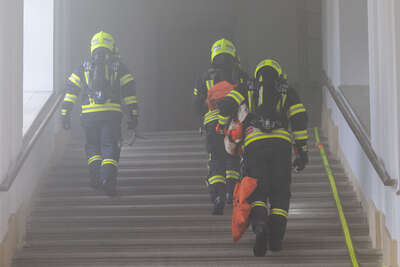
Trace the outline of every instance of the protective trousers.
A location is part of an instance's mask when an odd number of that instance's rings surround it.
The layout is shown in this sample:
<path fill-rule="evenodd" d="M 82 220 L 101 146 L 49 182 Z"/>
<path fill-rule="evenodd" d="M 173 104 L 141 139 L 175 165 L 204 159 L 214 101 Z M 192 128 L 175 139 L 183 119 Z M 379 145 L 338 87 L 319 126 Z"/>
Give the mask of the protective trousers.
<path fill-rule="evenodd" d="M 121 120 L 91 120 L 82 123 L 85 131 L 86 139 L 86 143 L 85 147 L 88 160 L 89 171 L 92 178 L 99 178 L 101 182 L 112 180 L 116 180 L 118 167 L 118 163 L 120 155 L 120 148 L 119 144 L 121 136 Z"/>
<path fill-rule="evenodd" d="M 291 144 L 284 140 L 277 138 L 258 140 L 245 148 L 245 162 L 247 175 L 259 179 L 258 185 L 256 189 L 248 199 L 252 207 L 250 218 L 253 227 L 258 224 L 268 224 L 270 227 L 270 234 L 269 238 L 272 240 L 283 240 L 286 228 L 291 193 L 290 189 L 291 179 Z M 267 201 L 269 201 L 271 208 L 270 216 L 268 216 L 268 208 Z"/>
<path fill-rule="evenodd" d="M 239 156 L 231 156 L 226 152 L 224 144 L 224 135 L 216 132 L 216 126 L 219 121 L 214 121 L 206 124 L 206 148 L 209 155 L 208 168 L 208 180 L 207 180 L 210 191 L 211 200 L 214 201 L 218 195 L 224 201 L 226 192 L 233 193 L 234 186 L 239 181 L 240 177 L 239 168 L 240 170 L 240 160 Z"/>

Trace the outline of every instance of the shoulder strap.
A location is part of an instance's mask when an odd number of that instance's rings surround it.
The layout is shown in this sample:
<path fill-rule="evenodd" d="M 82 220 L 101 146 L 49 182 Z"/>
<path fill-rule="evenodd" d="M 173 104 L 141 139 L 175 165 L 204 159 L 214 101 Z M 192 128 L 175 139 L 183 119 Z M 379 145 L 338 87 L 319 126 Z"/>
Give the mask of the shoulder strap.
<path fill-rule="evenodd" d="M 85 88 L 88 89 L 90 88 L 89 83 L 90 85 L 90 75 L 93 65 L 91 61 L 89 60 L 87 60 L 83 62 L 83 66 L 85 82 L 83 83 Z"/>
<path fill-rule="evenodd" d="M 232 83 L 235 84 L 239 84 L 241 81 L 241 71 L 239 67 L 235 65 L 232 70 Z"/>
<path fill-rule="evenodd" d="M 215 80 L 217 76 L 218 69 L 214 68 L 210 68 L 209 70 L 208 68 L 208 73 L 209 79 L 215 81 Z"/>

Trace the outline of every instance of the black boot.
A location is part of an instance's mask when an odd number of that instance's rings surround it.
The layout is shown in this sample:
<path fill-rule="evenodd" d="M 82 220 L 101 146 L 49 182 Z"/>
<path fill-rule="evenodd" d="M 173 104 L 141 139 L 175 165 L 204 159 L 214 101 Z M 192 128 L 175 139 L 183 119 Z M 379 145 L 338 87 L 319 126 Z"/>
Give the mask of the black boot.
<path fill-rule="evenodd" d="M 225 203 L 224 199 L 223 199 L 219 196 L 217 196 L 214 201 L 214 206 L 213 208 L 212 215 L 223 215 L 223 214 Z"/>
<path fill-rule="evenodd" d="M 282 250 L 282 245 L 286 229 L 287 221 L 286 217 L 272 214 L 270 217 L 271 225 L 271 230 L 270 234 L 269 241 L 270 250 L 273 251 L 277 252 Z"/>
<path fill-rule="evenodd" d="M 233 203 L 233 193 L 231 193 L 227 192 L 226 195 L 226 202 L 228 205 L 232 205 Z"/>
<path fill-rule="evenodd" d="M 277 252 L 282 250 L 282 240 L 279 238 L 271 238 L 269 241 L 269 246 L 271 251 Z"/>
<path fill-rule="evenodd" d="M 256 238 L 255 243 L 253 249 L 254 256 L 258 257 L 262 257 L 265 256 L 267 249 L 267 229 L 266 225 L 262 224 L 259 224 L 254 227 L 254 231 L 256 235 Z"/>
<path fill-rule="evenodd" d="M 116 189 L 117 183 L 116 179 L 112 179 L 108 178 L 110 179 L 104 180 L 102 182 L 102 188 L 105 194 L 108 196 L 112 197 L 117 195 L 117 191 Z"/>
<path fill-rule="evenodd" d="M 99 177 L 93 176 L 91 176 L 90 179 L 90 186 L 94 189 L 96 190 L 100 188 L 101 185 Z"/>
<path fill-rule="evenodd" d="M 102 161 L 95 161 L 89 165 L 89 171 L 90 181 L 89 183 L 92 188 L 96 190 L 100 189 L 101 185 L 100 174 L 100 162 Z"/>

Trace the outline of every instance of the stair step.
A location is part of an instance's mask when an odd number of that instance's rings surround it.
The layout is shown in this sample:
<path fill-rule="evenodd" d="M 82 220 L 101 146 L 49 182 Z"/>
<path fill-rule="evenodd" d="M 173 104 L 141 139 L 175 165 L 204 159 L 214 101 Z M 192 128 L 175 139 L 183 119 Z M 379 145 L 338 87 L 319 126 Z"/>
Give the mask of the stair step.
<path fill-rule="evenodd" d="M 22 256 L 18 259 L 45 259 L 49 260 L 54 259 L 62 259 L 70 261 L 76 259 L 114 259 L 118 261 L 124 260 L 129 260 L 133 263 L 142 263 L 162 261 L 177 258 L 182 262 L 203 262 L 206 255 L 213 258 L 216 264 L 220 260 L 230 259 L 233 263 L 236 259 L 245 262 L 248 260 L 253 262 L 257 261 L 262 262 L 267 266 L 271 263 L 279 264 L 300 262 L 315 263 L 324 263 L 328 262 L 343 263 L 348 261 L 347 249 L 319 249 L 318 253 L 313 249 L 284 250 L 278 253 L 272 253 L 261 259 L 254 259 L 251 250 L 237 247 L 235 248 L 230 248 L 214 250 L 207 248 L 194 250 L 190 248 L 184 248 L 177 250 L 173 248 L 160 250 L 154 249 L 144 249 L 136 251 L 122 251 L 100 252 L 84 253 L 86 252 L 66 253 L 52 253 L 42 252 L 44 253 L 34 252 L 30 253 L 29 250 Z M 375 250 L 369 249 L 363 249 L 360 258 L 369 259 L 380 255 Z"/>
<path fill-rule="evenodd" d="M 205 177 L 208 172 L 206 167 L 202 168 L 151 168 L 120 169 L 118 172 L 119 177 L 133 177 L 148 176 L 152 177 L 156 176 L 160 177 L 165 176 L 169 177 L 174 176 L 190 176 Z M 87 168 L 79 170 L 72 169 L 67 171 L 61 172 L 52 172 L 48 175 L 63 179 L 82 179 L 89 176 Z M 300 173 L 294 176 L 295 177 L 303 178 L 304 177 L 326 177 L 326 172 L 321 168 L 319 168 L 314 170 L 310 169 L 305 169 Z M 341 170 L 333 171 L 334 177 L 340 176 L 344 176 L 344 174 Z"/>
<path fill-rule="evenodd" d="M 189 160 L 185 159 L 175 160 L 177 159 L 170 160 L 152 160 L 138 161 L 140 160 L 132 161 L 120 161 L 119 166 L 120 170 L 151 167 L 164 167 L 175 168 L 183 166 L 193 168 L 204 168 L 204 166 L 207 166 L 207 159 L 197 159 Z M 72 167 L 75 170 L 87 169 L 86 160 L 82 160 L 79 165 L 75 163 L 69 164 L 58 165 L 56 171 L 59 172 L 70 171 Z M 312 171 L 316 170 L 320 170 L 324 167 L 321 166 L 321 162 L 311 162 L 307 165 L 307 169 Z M 331 164 L 330 168 L 334 171 L 339 171 L 343 168 L 338 164 Z"/>
<path fill-rule="evenodd" d="M 63 221 L 59 220 L 55 220 L 56 216 L 43 216 L 42 220 L 48 220 L 44 222 L 33 218 L 28 227 L 28 232 L 31 234 L 36 234 L 39 228 L 54 232 L 60 230 L 67 229 L 73 234 L 81 228 L 85 228 L 89 226 L 95 229 L 106 229 L 110 227 L 125 229 L 133 227 L 148 227 L 150 231 L 152 227 L 161 228 L 167 225 L 181 226 L 183 227 L 187 225 L 195 227 L 200 227 L 205 224 L 211 219 L 206 217 L 196 219 L 190 218 L 185 218 L 179 219 L 183 216 L 176 216 L 167 219 L 150 216 L 139 216 L 132 218 L 132 216 L 94 216 L 90 219 L 85 218 L 81 218 L 78 216 L 71 216 L 72 219 Z M 323 216 L 308 216 L 290 215 L 290 225 L 302 223 L 314 224 L 316 229 L 318 227 L 326 228 L 330 225 L 334 230 L 340 225 L 337 223 L 332 223 L 332 221 L 338 221 L 338 216 L 334 214 Z M 361 216 L 353 216 L 348 218 L 348 223 L 354 225 L 362 225 L 367 222 L 366 218 Z M 217 221 L 213 222 L 213 227 L 219 227 L 230 226 L 231 222 L 229 218 L 228 220 Z M 92 218 L 97 218 L 97 221 Z"/>
<path fill-rule="evenodd" d="M 156 184 L 158 189 L 165 190 L 180 190 L 181 188 L 186 189 L 190 191 L 194 190 L 198 190 L 199 193 L 206 187 L 203 179 L 200 178 L 195 180 L 181 179 L 171 179 L 173 181 L 162 180 L 161 179 L 159 183 L 157 180 L 153 181 L 143 181 L 139 183 L 134 180 L 135 179 L 119 181 L 118 184 L 121 192 L 126 192 L 133 191 L 138 188 L 145 190 L 152 189 L 156 186 L 153 186 Z M 56 183 L 48 187 L 46 190 L 50 192 L 55 191 L 61 191 L 65 192 L 72 191 L 85 191 L 90 190 L 88 181 L 82 180 L 78 180 L 72 184 L 69 180 L 69 184 L 61 183 Z M 311 189 L 321 192 L 330 192 L 331 188 L 328 184 L 324 183 L 318 184 L 318 182 L 312 185 L 305 183 L 296 182 L 291 186 L 292 192 L 307 192 Z M 354 188 L 347 184 L 342 184 L 340 183 L 336 186 L 343 192 L 352 192 Z M 172 181 L 176 182 L 180 183 L 177 185 L 173 185 Z"/>
<path fill-rule="evenodd" d="M 180 247 L 203 248 L 209 247 L 212 243 L 214 248 L 238 246 L 243 247 L 251 247 L 254 242 L 254 236 L 250 233 L 246 233 L 237 244 L 232 243 L 232 237 L 221 237 L 205 238 L 200 237 L 195 240 L 189 236 L 184 236 L 179 238 L 175 238 L 172 243 L 170 239 L 162 239 L 158 237 L 151 237 L 144 239 L 123 239 L 119 240 L 101 239 L 73 240 L 32 240 L 26 243 L 24 247 L 33 249 L 46 250 L 50 248 L 65 251 L 71 249 L 76 249 L 80 246 L 90 249 L 97 250 L 95 249 L 103 250 L 109 247 L 116 248 L 153 248 L 155 245 L 160 248 L 165 247 Z M 333 248 L 345 246 L 345 241 L 343 236 L 309 236 L 305 239 L 303 235 L 291 235 L 284 240 L 285 249 L 310 248 Z M 355 237 L 353 241 L 359 248 L 371 248 L 369 237 L 361 237 Z"/>
<path fill-rule="evenodd" d="M 206 186 L 198 185 L 181 185 L 177 186 L 169 185 L 163 185 L 158 187 L 146 186 L 126 186 L 117 188 L 119 197 L 123 197 L 131 195 L 144 195 L 148 194 L 152 195 L 165 194 L 172 194 L 176 195 L 181 194 L 196 194 L 203 191 L 205 195 L 207 191 Z M 100 195 L 104 193 L 96 191 L 88 187 L 72 188 L 65 187 L 67 188 L 52 188 L 46 191 L 41 191 L 41 195 L 46 197 L 55 196 L 70 196 L 79 197 L 84 194 L 89 196 Z M 313 198 L 314 199 L 320 199 L 331 198 L 332 194 L 330 188 L 326 188 L 325 190 L 315 191 L 300 190 L 292 193 L 292 199 L 301 199 L 301 200 Z M 343 199 L 350 198 L 354 199 L 356 196 L 351 188 L 347 188 L 339 194 Z M 107 199 L 107 196 L 103 197 Z"/>
<path fill-rule="evenodd" d="M 171 258 L 159 259 L 150 259 L 137 262 L 130 259 L 103 259 L 105 258 L 97 259 L 79 259 L 75 260 L 63 259 L 30 259 L 18 260 L 13 267 L 25 266 L 34 267 L 82 267 L 116 267 L 139 266 L 158 267 L 162 266 L 169 267 L 185 267 L 189 266 L 194 267 L 215 266 L 222 267 L 241 267 L 245 266 L 254 267 L 265 267 L 267 263 L 265 259 L 254 259 L 248 257 L 239 260 L 235 258 L 232 259 L 228 258 L 224 259 L 203 259 L 203 261 L 196 261 L 189 259 L 186 262 L 183 258 L 179 262 L 169 259 Z M 293 262 L 274 262 L 268 261 L 268 267 L 354 267 L 348 260 L 344 262 L 331 261 L 331 263 L 311 262 L 306 262 L 293 259 Z M 361 267 L 374 267 L 381 266 L 377 263 L 371 263 L 362 263 Z"/>
<path fill-rule="evenodd" d="M 91 206 L 108 206 L 135 205 L 141 205 L 148 204 L 150 200 L 153 205 L 161 205 L 167 203 L 174 205 L 185 203 L 186 204 L 202 204 L 210 202 L 208 194 L 203 194 L 201 195 L 161 195 L 151 198 L 147 196 L 126 196 L 119 198 L 105 198 L 102 196 L 91 196 L 69 197 L 42 197 L 35 201 L 35 207 L 39 207 L 44 208 L 49 207 L 74 206 L 86 205 Z M 304 208 L 302 209 L 317 208 L 335 208 L 336 204 L 334 200 L 328 198 L 319 200 L 318 202 L 312 199 L 300 201 L 292 201 L 291 208 L 297 209 Z M 350 208 L 359 209 L 361 206 L 360 202 L 356 200 L 350 200 L 343 203 L 343 207 L 346 209 Z"/>
<path fill-rule="evenodd" d="M 138 160 L 185 160 L 189 158 L 193 160 L 207 160 L 208 157 L 206 152 L 185 152 L 177 153 L 179 152 L 147 153 L 128 153 L 123 149 L 121 153 L 121 162 L 135 162 Z M 65 162 L 67 164 L 82 165 L 82 163 L 86 163 L 87 158 L 84 152 L 80 153 L 74 153 L 64 155 L 63 159 L 56 166 L 63 166 Z M 321 157 L 318 153 L 318 155 L 309 155 L 310 163 L 320 164 L 322 161 Z M 339 161 L 332 157 L 328 157 L 330 164 L 340 164 Z"/>
<path fill-rule="evenodd" d="M 156 184 L 197 184 L 201 178 L 197 177 L 180 176 L 162 177 L 118 177 L 118 184 L 121 186 L 126 186 Z M 315 181 L 310 181 L 313 177 L 298 178 L 295 174 L 292 180 L 292 190 L 294 190 L 298 187 L 305 187 L 316 190 L 321 187 L 331 186 L 328 178 L 320 177 L 313 180 Z M 88 186 L 88 179 L 57 179 L 53 176 L 43 182 L 45 186 L 75 186 L 73 187 Z M 344 179 L 340 179 L 336 183 L 338 187 L 343 187 L 352 186 L 351 183 Z"/>
<path fill-rule="evenodd" d="M 97 236 L 106 238 L 113 238 L 142 237 L 150 235 L 164 236 L 168 236 L 173 239 L 175 235 L 201 236 L 210 236 L 215 234 L 229 236 L 231 235 L 231 226 L 228 220 L 228 223 L 224 225 L 176 225 L 154 226 L 150 227 L 146 226 L 138 226 L 134 225 L 126 227 L 119 226 L 97 227 L 88 226 L 76 228 L 61 228 L 49 229 L 45 228 L 41 229 L 32 229 L 27 234 L 27 239 L 37 238 L 39 239 L 47 237 L 63 237 L 80 238 Z M 296 222 L 296 224 L 292 223 L 288 225 L 287 232 L 288 236 L 294 233 L 299 233 L 304 234 L 305 238 L 308 235 L 322 234 L 341 235 L 342 233 L 340 222 L 322 223 L 316 223 L 312 224 L 308 223 Z M 367 224 L 353 224 L 349 227 L 352 235 L 354 236 L 367 235 L 369 230 Z"/>
<path fill-rule="evenodd" d="M 90 214 L 93 216 L 105 214 L 118 216 L 121 213 L 127 214 L 131 213 L 136 214 L 140 213 L 140 215 L 148 214 L 154 212 L 161 215 L 166 214 L 180 214 L 185 212 L 196 211 L 197 214 L 207 214 L 211 204 L 207 203 L 193 204 L 186 203 L 174 204 L 169 203 L 167 204 L 157 204 L 151 203 L 139 205 L 137 204 L 100 206 L 98 205 L 86 205 L 82 204 L 80 205 L 60 206 L 50 207 L 52 206 L 40 207 L 35 207 L 33 211 L 34 216 L 49 214 L 61 216 L 68 216 L 86 214 Z M 289 209 L 290 214 L 307 214 L 311 213 L 318 214 L 324 214 L 332 211 L 336 212 L 336 206 L 326 207 L 321 206 L 304 208 L 295 206 Z M 354 212 L 354 207 L 349 207 L 345 206 L 343 208 L 345 212 Z M 231 208 L 227 207 L 226 210 L 227 213 L 231 212 Z"/>
<path fill-rule="evenodd" d="M 138 139 L 134 146 L 122 148 L 118 180 L 118 196 L 111 198 L 89 187 L 88 171 L 82 138 L 77 138 L 67 147 L 63 158 L 41 182 L 28 223 L 25 243 L 13 262 L 13 267 L 52 267 L 169 266 L 258 266 L 281 267 L 352 267 L 348 254 L 335 202 L 332 196 L 331 188 L 319 152 L 314 145 L 310 145 L 310 163 L 305 170 L 299 173 L 293 173 L 291 190 L 292 194 L 283 251 L 276 253 L 268 252 L 266 257 L 258 258 L 252 255 L 254 235 L 250 227 L 238 243 L 232 243 L 231 225 L 232 205 L 227 205 L 222 216 L 210 216 L 212 206 L 204 180 L 207 174 L 207 155 L 205 151 L 204 136 L 200 137 L 196 131 L 142 133 L 147 139 Z M 382 257 L 381 252 L 372 248 L 367 220 L 356 194 L 339 161 L 328 155 L 354 244 L 361 267 L 375 267 L 381 265 Z M 322 137 L 323 145 L 328 148 L 327 139 Z"/>

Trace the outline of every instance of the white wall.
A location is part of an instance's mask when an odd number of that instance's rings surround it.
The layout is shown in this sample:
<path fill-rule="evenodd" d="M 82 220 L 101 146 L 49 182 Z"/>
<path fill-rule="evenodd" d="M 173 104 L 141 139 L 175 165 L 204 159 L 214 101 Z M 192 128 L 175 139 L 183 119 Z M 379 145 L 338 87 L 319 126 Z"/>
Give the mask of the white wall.
<path fill-rule="evenodd" d="M 340 25 L 339 6 L 340 0 L 324 0 L 322 3 L 322 14 L 323 20 L 322 24 L 323 46 L 323 67 L 332 81 L 333 85 L 337 87 L 341 85 L 341 73 L 340 69 L 341 65 L 341 58 L 340 35 Z"/>
<path fill-rule="evenodd" d="M 23 10 L 23 0 L 0 0 L 0 49 L 0 124 L 0 183 L 3 181 L 6 175 L 16 161 L 16 158 L 20 151 L 22 144 L 23 96 L 23 22 L 24 15 Z M 20 208 L 22 204 L 29 204 L 29 202 L 39 179 L 46 168 L 48 168 L 56 148 L 56 116 L 44 132 L 34 147 L 9 191 L 5 192 L 0 192 L 0 242 L 2 242 L 9 228 L 9 221 L 10 215 L 14 214 Z M 45 65 L 50 62 L 43 63 Z"/>
<path fill-rule="evenodd" d="M 23 134 L 25 134 L 38 114 L 40 110 L 49 97 L 53 90 L 53 70 L 54 16 L 54 0 L 24 0 L 24 47 L 23 58 L 24 63 L 23 68 L 23 115 Z"/>
<path fill-rule="evenodd" d="M 368 19 L 367 2 L 363 0 L 333 0 L 331 1 L 323 1 L 323 45 L 324 49 L 323 60 L 323 67 L 332 81 L 333 85 L 341 88 L 345 96 L 353 108 L 356 114 L 362 122 L 368 133 L 370 128 L 369 85 L 369 68 L 368 45 Z"/>
<path fill-rule="evenodd" d="M 400 84 L 399 80 L 400 74 L 400 5 L 397 0 L 369 0 L 368 3 L 370 72 L 371 116 L 371 142 L 378 155 L 384 163 L 388 171 L 389 175 L 395 179 L 399 179 L 400 171 L 400 131 L 399 127 L 400 123 Z M 387 187 L 382 195 L 374 194 L 372 196 L 377 205 L 387 216 L 387 227 L 394 238 L 400 241 L 400 197 L 393 198 L 395 192 Z M 400 256 L 400 245 L 397 252 Z"/>
<path fill-rule="evenodd" d="M 370 31 L 369 30 L 370 58 L 371 117 L 371 141 L 379 156 L 383 159 L 390 174 L 394 177 L 399 177 L 400 173 L 399 158 L 399 147 L 400 135 L 399 126 L 400 112 L 399 89 L 398 77 L 400 73 L 400 61 L 396 57 L 400 52 L 400 42 L 396 43 L 399 32 L 398 18 L 400 13 L 396 12 L 394 4 L 397 0 L 386 0 L 384 1 L 368 0 Z"/>
<path fill-rule="evenodd" d="M 396 191 L 394 188 L 384 186 L 374 168 L 367 157 L 358 141 L 331 97 L 327 89 L 324 89 L 323 105 L 325 109 L 331 111 L 331 118 L 335 126 L 338 126 L 338 135 L 339 147 L 351 169 L 349 170 L 353 177 L 355 177 L 364 199 L 366 199 L 373 202 L 376 208 L 385 215 L 385 219 L 386 227 L 390 234 L 392 239 L 400 240 L 400 197 L 396 195 Z M 398 255 L 400 255 L 400 249 L 399 247 Z"/>
<path fill-rule="evenodd" d="M 400 61 L 400 3 L 396 0 L 369 0 L 367 10 L 365 0 L 323 0 L 324 21 L 323 25 L 324 45 L 324 67 L 335 86 L 344 85 L 365 84 L 369 85 L 370 95 L 370 103 L 364 102 L 364 106 L 370 104 L 371 114 L 371 142 L 378 156 L 384 164 L 390 176 L 395 179 L 399 179 L 399 147 L 400 133 L 399 129 L 400 99 L 399 93 Z M 324 106 L 327 110 L 331 110 L 331 118 L 338 129 L 339 147 L 349 165 L 350 171 L 356 179 L 364 198 L 372 201 L 379 211 L 386 216 L 386 226 L 393 239 L 400 240 L 400 197 L 396 195 L 396 188 L 386 187 L 382 184 L 379 178 L 352 132 L 329 94 L 325 89 L 324 94 Z M 366 26 L 368 30 L 368 39 L 364 38 Z M 369 13 L 365 21 L 365 12 Z"/>
<path fill-rule="evenodd" d="M 24 0 L 24 91 L 53 91 L 53 39 L 54 17 L 54 0 Z"/>
<path fill-rule="evenodd" d="M 363 0 L 341 0 L 339 4 L 340 26 L 340 30 L 341 78 L 341 85 L 369 85 L 369 79 L 368 42 L 368 22 L 367 1 Z"/>
<path fill-rule="evenodd" d="M 20 209 L 22 205 L 28 206 L 32 204 L 30 202 L 37 186 L 40 178 L 42 178 L 45 173 L 54 161 L 54 156 L 57 150 L 60 145 L 57 141 L 56 126 L 59 130 L 59 126 L 57 123 L 57 117 L 56 115 L 44 131 L 35 145 L 13 184 L 8 192 L 0 192 L 0 242 L 3 240 L 9 228 L 9 219 L 11 215 L 16 213 Z"/>
<path fill-rule="evenodd" d="M 23 0 L 10 1 L 6 0 L 0 0 L 0 82 L 0 93 L 1 91 L 0 103 L 0 182 L 4 179 L 7 172 L 16 158 L 20 148 L 22 140 L 22 53 L 23 27 L 22 23 L 23 15 Z"/>
<path fill-rule="evenodd" d="M 369 85 L 368 36 L 367 2 L 363 0 L 332 0 L 330 1 L 323 1 L 323 45 L 324 49 L 323 60 L 324 69 L 332 80 L 335 86 L 362 85 Z"/>

